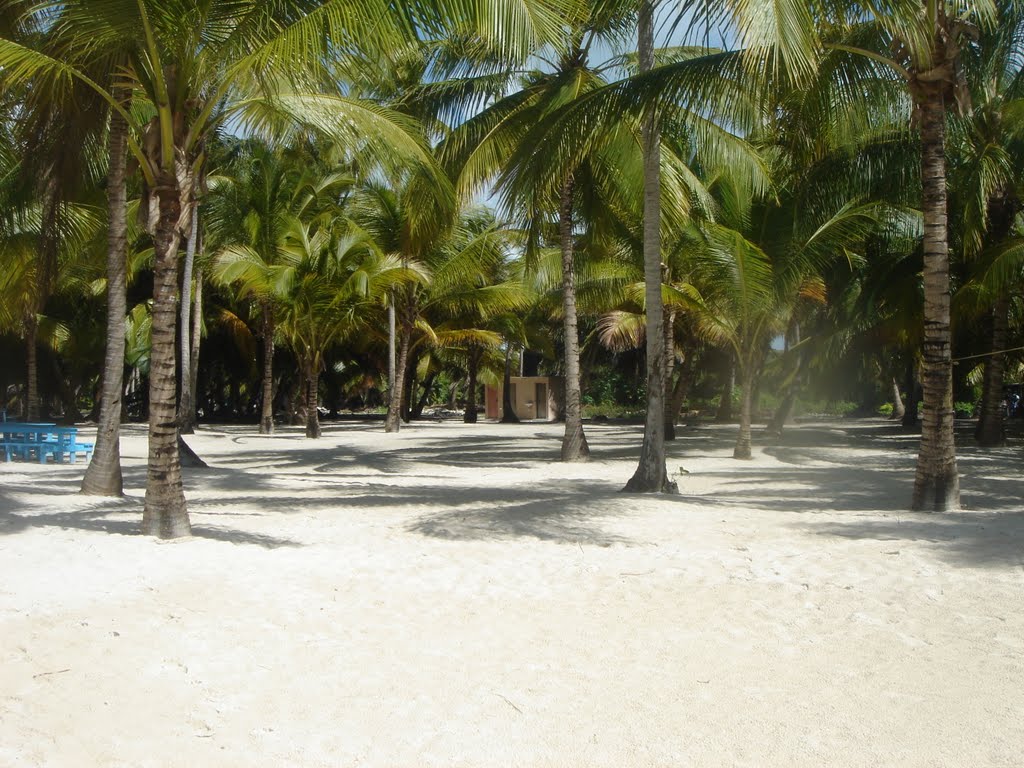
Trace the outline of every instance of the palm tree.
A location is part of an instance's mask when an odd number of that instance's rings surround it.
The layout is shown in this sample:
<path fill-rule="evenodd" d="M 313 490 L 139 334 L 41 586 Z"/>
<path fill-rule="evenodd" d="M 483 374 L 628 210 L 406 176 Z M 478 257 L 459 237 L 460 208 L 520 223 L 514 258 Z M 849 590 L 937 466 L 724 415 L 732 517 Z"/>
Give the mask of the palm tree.
<path fill-rule="evenodd" d="M 127 312 L 126 278 L 127 212 L 127 124 L 119 111 L 110 110 L 108 142 L 107 202 L 108 206 L 107 289 L 107 325 L 100 408 L 93 454 L 82 481 L 81 493 L 96 495 L 120 496 L 123 490 L 119 438 L 121 420 L 125 348 L 125 316 Z M 112 94 L 117 101 L 123 101 L 123 93 L 115 90 Z"/>
<path fill-rule="evenodd" d="M 351 179 L 341 173 L 318 174 L 308 168 L 315 160 L 304 153 L 273 150 L 255 141 L 250 141 L 236 148 L 222 172 L 211 179 L 208 219 L 211 239 L 219 248 L 215 277 L 222 283 L 236 285 L 241 297 L 253 299 L 257 305 L 263 346 L 260 434 L 273 433 L 273 360 L 276 317 L 279 313 L 275 293 L 278 270 L 274 269 L 293 217 L 308 219 L 335 205 L 339 188 L 351 185 Z"/>
<path fill-rule="evenodd" d="M 103 3 L 55 1 L 51 4 L 35 4 L 33 13 L 49 21 L 48 35 L 61 55 L 54 56 L 12 40 L 0 39 L 0 67 L 7 83 L 78 81 L 91 87 L 129 126 L 127 144 L 143 175 L 148 223 L 155 246 L 153 322 L 150 386 L 149 466 L 143 532 L 167 538 L 190 534 L 190 526 L 182 486 L 175 415 L 175 342 L 178 246 L 190 227 L 190 217 L 197 189 L 203 177 L 207 140 L 220 125 L 237 123 L 252 131 L 280 130 L 298 124 L 329 133 L 353 146 L 364 147 L 379 157 L 429 163 L 429 157 L 399 117 L 346 96 L 311 93 L 302 89 L 303 77 L 320 69 L 322 50 L 313 41 L 330 41 L 331 50 L 372 48 L 409 37 L 408 27 L 378 21 L 396 17 L 378 0 L 351 5 L 345 0 L 334 0 L 310 7 L 298 0 L 274 5 L 215 2 L 198 15 L 189 4 L 167 6 L 147 0 Z M 114 51 L 128 56 L 135 64 L 119 73 L 119 81 L 147 99 L 153 111 L 146 114 L 127 110 L 108 88 L 85 73 L 96 60 L 109 60 Z"/>
<path fill-rule="evenodd" d="M 342 338 L 372 328 L 387 293 L 416 276 L 395 257 L 381 254 L 368 233 L 327 213 L 306 224 L 293 217 L 286 229 L 277 264 L 270 268 L 282 310 L 280 328 L 297 358 L 305 382 L 306 438 L 318 438 L 321 433 L 318 415 L 319 376 L 324 364 L 324 356 L 329 345 Z"/>

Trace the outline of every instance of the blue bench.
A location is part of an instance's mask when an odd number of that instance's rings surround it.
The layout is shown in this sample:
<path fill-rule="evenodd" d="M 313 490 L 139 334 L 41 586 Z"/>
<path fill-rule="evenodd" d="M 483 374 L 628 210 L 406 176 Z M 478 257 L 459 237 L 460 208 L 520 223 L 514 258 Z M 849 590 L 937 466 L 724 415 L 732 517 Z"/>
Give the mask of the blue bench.
<path fill-rule="evenodd" d="M 77 441 L 77 430 L 73 427 L 58 427 L 53 424 L 34 424 L 11 422 L 4 422 L 0 427 L 3 433 L 2 445 L 5 455 L 5 460 L 9 462 L 15 457 L 24 460 L 36 459 L 42 464 L 46 463 L 48 457 L 52 457 L 55 463 L 63 463 L 66 456 L 72 465 L 80 454 L 84 454 L 87 461 L 91 458 L 94 443 Z"/>

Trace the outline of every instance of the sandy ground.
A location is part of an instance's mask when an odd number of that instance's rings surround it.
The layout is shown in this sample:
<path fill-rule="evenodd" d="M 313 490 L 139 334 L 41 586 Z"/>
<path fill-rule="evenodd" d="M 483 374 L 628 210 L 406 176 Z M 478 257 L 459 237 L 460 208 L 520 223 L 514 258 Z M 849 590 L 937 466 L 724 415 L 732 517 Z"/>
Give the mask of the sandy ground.
<path fill-rule="evenodd" d="M 685 432 L 670 448 L 669 471 L 685 469 L 678 498 L 618 494 L 634 467 L 641 432 L 635 427 L 592 425 L 588 429 L 595 460 L 579 466 L 556 463 L 561 426 L 423 423 L 391 436 L 364 422 L 328 425 L 321 441 L 305 441 L 295 429 L 265 439 L 244 428 L 205 429 L 189 441 L 212 467 L 186 475 L 195 538 L 170 544 L 139 536 L 146 440 L 137 426 L 123 438 L 128 498 L 114 502 L 75 494 L 85 467 L 0 464 L 0 766 L 1017 766 L 1024 761 L 1024 540 L 1020 444 L 993 451 L 961 450 L 965 512 L 947 515 L 907 514 L 916 444 L 882 421 L 801 425 L 779 447 L 757 448 L 751 463 L 730 460 L 733 427 L 704 427 Z"/>

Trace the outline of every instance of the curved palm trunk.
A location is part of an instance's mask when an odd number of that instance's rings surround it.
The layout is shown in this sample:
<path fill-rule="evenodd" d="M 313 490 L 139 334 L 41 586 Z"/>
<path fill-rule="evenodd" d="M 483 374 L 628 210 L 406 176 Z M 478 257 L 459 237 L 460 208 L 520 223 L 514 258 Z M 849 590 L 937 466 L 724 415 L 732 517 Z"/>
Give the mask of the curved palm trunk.
<path fill-rule="evenodd" d="M 305 437 L 313 439 L 321 437 L 322 433 L 318 411 L 318 381 L 319 377 L 317 366 L 310 366 L 306 373 L 306 424 Z"/>
<path fill-rule="evenodd" d="M 733 457 L 735 459 L 748 459 L 752 458 L 751 442 L 752 396 L 753 387 L 750 375 L 744 371 L 741 376 L 741 403 L 739 431 Z"/>
<path fill-rule="evenodd" d="M 260 422 L 260 434 L 270 434 L 274 433 L 273 412 L 273 367 L 274 345 L 274 321 L 271 305 L 267 300 L 261 303 L 263 334 L 263 359 L 261 415 Z"/>
<path fill-rule="evenodd" d="M 894 376 L 891 383 L 892 387 L 893 410 L 890 419 L 895 420 L 902 420 L 905 415 L 905 407 L 897 381 Z"/>
<path fill-rule="evenodd" d="M 559 223 L 562 269 L 565 382 L 564 402 L 565 416 L 565 427 L 561 450 L 561 460 L 566 462 L 587 460 L 590 453 L 583 427 L 582 418 L 579 347 L 574 268 L 574 245 L 572 227 L 573 181 L 570 175 L 562 185 L 559 213 Z"/>
<path fill-rule="evenodd" d="M 945 114 L 941 91 L 933 89 L 920 101 L 921 121 L 924 240 L 924 335 L 922 377 L 923 399 L 922 433 L 911 508 L 915 510 L 945 511 L 960 508 L 959 482 L 954 441 L 954 414 L 952 394 L 950 303 L 945 156 L 944 152 Z"/>
<path fill-rule="evenodd" d="M 126 184 L 127 128 L 125 121 L 116 111 L 112 111 L 109 130 L 108 207 L 109 217 L 107 263 L 107 307 L 106 346 L 100 398 L 100 409 L 93 455 L 82 482 L 81 493 L 97 495 L 119 496 L 124 492 L 119 450 L 119 431 L 121 419 L 124 367 L 126 299 L 126 281 L 127 195 Z"/>
<path fill-rule="evenodd" d="M 645 116 L 642 131 L 644 181 L 643 220 L 643 240 L 646 324 L 647 408 L 644 436 L 637 469 L 625 487 L 626 492 L 676 492 L 676 484 L 668 479 L 666 461 L 664 431 L 665 387 L 664 382 L 665 354 L 661 284 L 660 195 L 660 133 L 656 115 L 652 111 Z M 654 10 L 652 0 L 643 0 L 640 7 L 638 26 L 638 47 L 640 70 L 644 72 L 654 68 L 653 32 Z"/>
<path fill-rule="evenodd" d="M 177 254 L 180 241 L 178 226 L 182 206 L 177 180 L 164 178 L 157 190 L 159 213 L 154 240 L 154 290 L 149 399 L 149 447 L 147 481 L 142 527 L 145 534 L 168 538 L 191 535 L 191 528 L 182 483 L 175 404 L 176 372 L 175 348 L 177 276 Z"/>
<path fill-rule="evenodd" d="M 473 346 L 469 356 L 468 367 L 468 378 L 466 407 L 463 419 L 464 423 L 477 423 L 477 379 L 480 356 L 480 350 Z"/>
<path fill-rule="evenodd" d="M 993 354 L 986 359 L 984 371 L 983 393 L 980 416 L 975 436 L 981 446 L 990 447 L 1002 444 L 1005 437 L 1005 431 L 1002 407 L 1005 364 L 1005 356 L 1002 351 L 1006 349 L 1008 325 L 1009 297 L 1005 292 L 1000 292 L 992 311 L 992 348 Z"/>
<path fill-rule="evenodd" d="M 521 422 L 515 410 L 511 395 L 511 342 L 507 342 L 506 347 L 504 365 L 502 398 L 503 402 L 501 423 L 517 423 Z"/>
<path fill-rule="evenodd" d="M 430 399 L 433 386 L 438 374 L 436 370 L 431 370 L 428 374 L 422 385 L 422 391 L 415 405 L 411 410 L 410 416 L 412 420 L 418 420 L 422 418 L 422 414 Z"/>
<path fill-rule="evenodd" d="M 187 242 L 180 294 L 180 323 L 179 338 L 181 367 L 180 376 L 180 393 L 178 413 L 179 434 L 193 434 L 195 427 L 195 399 L 192 391 L 189 361 L 191 357 L 191 321 L 193 272 L 198 232 L 198 203 L 194 201 L 191 205 L 191 231 Z"/>

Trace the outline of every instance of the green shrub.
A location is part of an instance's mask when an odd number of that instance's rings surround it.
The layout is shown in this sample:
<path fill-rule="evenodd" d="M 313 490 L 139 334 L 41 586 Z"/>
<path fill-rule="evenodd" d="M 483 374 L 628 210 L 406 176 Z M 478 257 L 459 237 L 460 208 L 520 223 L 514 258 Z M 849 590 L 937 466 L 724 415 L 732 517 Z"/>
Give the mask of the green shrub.
<path fill-rule="evenodd" d="M 970 402 L 961 401 L 954 404 L 955 416 L 958 418 L 972 418 L 974 411 L 974 405 Z"/>
<path fill-rule="evenodd" d="M 887 417 L 891 417 L 893 412 L 893 404 L 889 403 L 884 403 L 877 408 L 877 413 L 882 416 Z"/>

